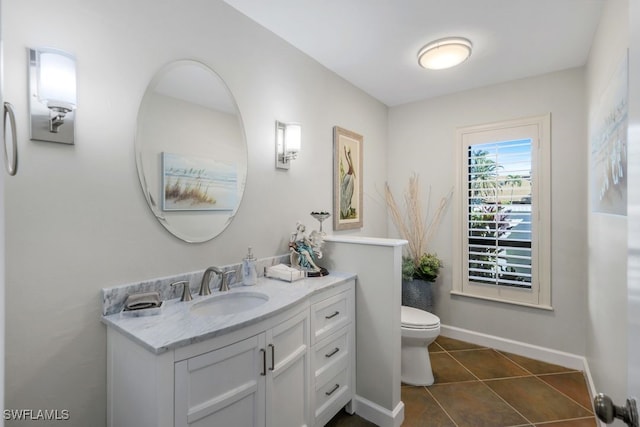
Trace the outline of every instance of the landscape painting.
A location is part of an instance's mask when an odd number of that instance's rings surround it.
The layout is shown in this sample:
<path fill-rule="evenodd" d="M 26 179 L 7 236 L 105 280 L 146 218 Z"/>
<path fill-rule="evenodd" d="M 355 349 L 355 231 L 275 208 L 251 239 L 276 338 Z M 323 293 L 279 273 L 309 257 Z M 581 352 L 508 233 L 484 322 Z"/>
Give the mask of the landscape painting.
<path fill-rule="evenodd" d="M 218 210 L 223 211 L 233 210 L 236 205 L 237 197 L 238 179 L 236 165 L 217 161 L 213 159 L 162 152 L 162 207 L 164 211 Z"/>

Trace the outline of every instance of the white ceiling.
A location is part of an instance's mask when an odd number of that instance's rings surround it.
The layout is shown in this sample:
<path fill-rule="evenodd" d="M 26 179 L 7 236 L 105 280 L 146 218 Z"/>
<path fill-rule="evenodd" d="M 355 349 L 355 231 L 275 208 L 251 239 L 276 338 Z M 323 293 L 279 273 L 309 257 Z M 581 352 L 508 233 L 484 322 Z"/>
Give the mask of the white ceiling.
<path fill-rule="evenodd" d="M 584 65 L 598 24 L 604 0 L 267 0 L 223 0 L 230 5 L 290 43 L 342 77 L 387 105 L 392 106 L 497 83 Z M 449 70 L 431 71 L 417 66 L 417 51 L 428 42 L 447 36 L 467 37 L 474 45 L 472 57 L 460 66 Z"/>

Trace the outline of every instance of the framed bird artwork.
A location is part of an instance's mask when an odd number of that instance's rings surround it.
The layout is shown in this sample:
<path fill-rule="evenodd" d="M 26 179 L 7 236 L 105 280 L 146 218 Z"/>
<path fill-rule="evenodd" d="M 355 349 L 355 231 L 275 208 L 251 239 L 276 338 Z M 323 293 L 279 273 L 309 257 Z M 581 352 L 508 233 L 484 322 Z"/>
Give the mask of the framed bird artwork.
<path fill-rule="evenodd" d="M 363 136 L 335 125 L 333 129 L 334 157 L 334 230 L 341 230 L 363 228 Z"/>

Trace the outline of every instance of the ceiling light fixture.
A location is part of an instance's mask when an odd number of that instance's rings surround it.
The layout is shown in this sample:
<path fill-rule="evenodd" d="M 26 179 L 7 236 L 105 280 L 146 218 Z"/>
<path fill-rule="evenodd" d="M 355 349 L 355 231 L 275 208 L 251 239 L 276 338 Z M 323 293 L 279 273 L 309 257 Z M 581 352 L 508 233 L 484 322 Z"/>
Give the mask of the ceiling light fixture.
<path fill-rule="evenodd" d="M 437 70 L 449 68 L 457 65 L 465 61 L 471 55 L 472 47 L 472 43 L 467 39 L 459 37 L 449 37 L 434 41 L 421 48 L 418 54 L 418 62 L 423 68 Z"/>

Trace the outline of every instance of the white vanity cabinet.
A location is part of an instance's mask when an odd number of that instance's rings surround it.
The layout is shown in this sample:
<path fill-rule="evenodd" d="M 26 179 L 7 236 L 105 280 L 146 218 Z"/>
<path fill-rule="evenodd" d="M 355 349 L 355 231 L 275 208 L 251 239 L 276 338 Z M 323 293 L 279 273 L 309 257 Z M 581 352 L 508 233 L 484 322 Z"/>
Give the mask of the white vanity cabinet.
<path fill-rule="evenodd" d="M 310 336 L 309 313 L 305 311 L 294 318 L 282 323 L 267 333 L 267 350 L 265 354 L 267 362 L 266 381 L 266 425 L 271 427 L 286 426 L 307 426 L 310 418 L 310 402 L 309 398 L 310 382 L 309 374 L 310 364 Z"/>
<path fill-rule="evenodd" d="M 259 335 L 211 352 L 175 363 L 175 426 L 222 425 L 265 426 L 265 382 L 258 367 L 264 364 L 261 360 L 264 355 L 264 335 Z"/>
<path fill-rule="evenodd" d="M 108 340 L 107 368 L 108 372 L 108 427 L 188 427 L 233 426 L 284 427 L 322 426 L 354 398 L 355 372 L 354 334 L 355 294 L 354 280 L 348 280 L 337 285 L 316 291 L 286 309 L 262 316 L 260 320 L 215 336 L 209 339 L 155 353 L 113 327 L 107 328 Z"/>
<path fill-rule="evenodd" d="M 200 426 L 266 426 L 270 427 L 289 426 L 307 426 L 309 417 L 309 314 L 307 309 L 261 334 L 216 350 L 175 363 L 175 427 Z"/>
<path fill-rule="evenodd" d="M 355 318 L 354 286 L 342 292 L 320 295 L 319 301 L 312 303 L 311 308 L 311 372 L 313 387 L 311 395 L 313 412 L 313 426 L 323 426 L 342 408 L 350 402 L 354 395 L 355 381 Z"/>

